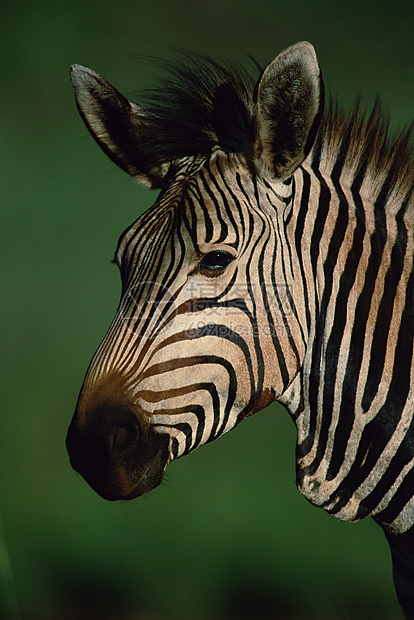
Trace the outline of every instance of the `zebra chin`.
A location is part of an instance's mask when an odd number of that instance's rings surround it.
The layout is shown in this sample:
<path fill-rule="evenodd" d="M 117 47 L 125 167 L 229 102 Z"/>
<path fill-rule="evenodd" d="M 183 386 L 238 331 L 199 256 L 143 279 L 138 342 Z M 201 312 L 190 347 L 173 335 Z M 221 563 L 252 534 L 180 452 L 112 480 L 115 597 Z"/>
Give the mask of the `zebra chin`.
<path fill-rule="evenodd" d="M 150 491 L 161 483 L 166 467 L 170 460 L 169 448 L 170 436 L 156 432 L 132 406 L 124 402 L 104 401 L 86 411 L 83 407 L 82 394 L 67 433 L 66 443 L 71 465 L 101 497 L 109 501 L 134 499 Z"/>

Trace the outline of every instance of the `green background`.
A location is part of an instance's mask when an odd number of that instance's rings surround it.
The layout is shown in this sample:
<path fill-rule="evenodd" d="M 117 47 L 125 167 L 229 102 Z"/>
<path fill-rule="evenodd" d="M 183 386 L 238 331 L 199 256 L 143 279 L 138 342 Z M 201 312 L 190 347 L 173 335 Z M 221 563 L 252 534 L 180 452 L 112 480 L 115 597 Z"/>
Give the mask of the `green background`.
<path fill-rule="evenodd" d="M 121 286 L 117 271 L 110 263 L 119 233 L 153 202 L 155 195 L 137 186 L 99 151 L 77 115 L 68 75 L 69 64 L 78 63 L 95 68 L 127 95 L 154 82 L 151 66 L 137 59 L 137 55 L 172 56 L 171 47 L 182 47 L 243 60 L 251 53 L 263 65 L 291 43 L 306 39 L 316 46 L 328 91 L 345 103 L 360 95 L 370 104 L 379 93 L 396 129 L 412 119 L 414 79 L 413 21 L 408 2 L 339 1 L 181 0 L 176 1 L 76 0 L 16 2 L 1 4 L 0 68 L 1 328 L 1 481 L 0 588 L 3 619 L 217 620 L 306 619 L 402 619 L 392 585 L 389 554 L 381 530 L 369 521 L 354 525 L 340 523 L 310 505 L 296 492 L 294 466 L 295 430 L 285 410 L 275 405 L 251 418 L 223 438 L 172 464 L 161 487 L 142 499 L 129 503 L 108 503 L 98 497 L 70 467 L 63 442 L 85 370 L 116 309 Z"/>

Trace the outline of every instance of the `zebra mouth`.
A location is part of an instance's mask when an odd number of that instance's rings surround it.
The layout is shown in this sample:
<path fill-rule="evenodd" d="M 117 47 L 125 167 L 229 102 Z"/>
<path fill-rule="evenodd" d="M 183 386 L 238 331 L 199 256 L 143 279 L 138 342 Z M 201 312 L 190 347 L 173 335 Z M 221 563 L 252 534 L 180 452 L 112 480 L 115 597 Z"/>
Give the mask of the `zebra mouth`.
<path fill-rule="evenodd" d="M 152 462 L 142 471 L 142 467 L 139 468 L 138 472 L 132 472 L 127 473 L 127 481 L 124 477 L 124 472 L 120 471 L 118 474 L 118 479 L 114 486 L 116 496 L 106 497 L 103 499 L 116 500 L 130 500 L 135 499 L 147 493 L 156 487 L 162 482 L 167 465 L 170 459 L 168 447 L 169 443 L 169 438 L 164 435 L 162 444 Z M 140 477 L 137 481 L 137 473 Z"/>
<path fill-rule="evenodd" d="M 102 498 L 110 501 L 134 499 L 150 491 L 161 483 L 167 465 L 170 459 L 169 444 L 170 436 L 157 433 L 151 428 L 143 429 L 136 416 L 130 411 L 121 410 L 120 408 L 116 411 L 118 419 L 114 427 L 115 410 L 111 408 L 108 416 L 102 407 L 98 415 L 91 416 L 86 424 L 80 424 L 76 416 L 69 427 L 66 443 L 71 465 Z"/>
<path fill-rule="evenodd" d="M 168 439 L 166 435 L 150 463 L 142 464 L 142 455 L 137 454 L 134 460 L 141 462 L 137 463 L 129 462 L 121 463 L 113 467 L 104 467 L 98 462 L 80 463 L 75 454 L 70 454 L 71 465 L 85 480 L 94 491 L 104 499 L 109 501 L 126 500 L 131 500 L 139 497 L 152 490 L 162 482 L 165 470 L 169 460 Z"/>

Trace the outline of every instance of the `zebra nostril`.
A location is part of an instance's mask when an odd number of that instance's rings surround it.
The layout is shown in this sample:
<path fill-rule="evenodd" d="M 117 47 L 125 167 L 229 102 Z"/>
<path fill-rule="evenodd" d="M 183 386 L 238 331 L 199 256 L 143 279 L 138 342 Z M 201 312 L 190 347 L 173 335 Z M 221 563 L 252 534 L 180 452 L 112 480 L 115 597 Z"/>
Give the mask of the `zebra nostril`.
<path fill-rule="evenodd" d="M 121 424 L 114 432 L 112 447 L 112 453 L 119 455 L 130 451 L 136 446 L 137 442 L 139 436 L 138 425 L 128 424 Z"/>

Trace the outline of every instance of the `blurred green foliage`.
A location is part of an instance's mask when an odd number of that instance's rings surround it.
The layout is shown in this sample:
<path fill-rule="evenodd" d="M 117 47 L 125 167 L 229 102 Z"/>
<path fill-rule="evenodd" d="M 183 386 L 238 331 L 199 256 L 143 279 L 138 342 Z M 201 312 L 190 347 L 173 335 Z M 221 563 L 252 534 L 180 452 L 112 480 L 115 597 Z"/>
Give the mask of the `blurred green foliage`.
<path fill-rule="evenodd" d="M 171 45 L 244 60 L 251 53 L 263 64 L 293 42 L 308 38 L 316 47 L 329 91 L 347 103 L 360 93 L 369 101 L 380 94 L 396 128 L 411 120 L 414 100 L 412 20 L 409 3 L 401 0 L 368 2 L 243 0 L 111 1 L 72 0 L 2 3 L 0 47 L 1 89 L 0 107 L 1 285 L 1 483 L 0 590 L 3 620 L 32 619 L 242 619 L 396 619 L 401 618 L 392 585 L 390 562 L 383 535 L 374 523 L 340 524 L 306 503 L 295 490 L 294 471 L 295 434 L 293 425 L 282 407 L 274 406 L 248 420 L 224 438 L 171 465 L 164 484 L 147 497 L 131 503 L 104 503 L 70 468 L 63 443 L 84 372 L 116 309 L 120 287 L 115 267 L 110 265 L 118 234 L 154 201 L 154 195 L 138 187 L 106 159 L 86 132 L 76 110 L 68 77 L 68 66 L 75 62 L 93 67 L 127 94 L 153 83 L 151 64 L 137 61 L 137 55 L 170 56 Z"/>

